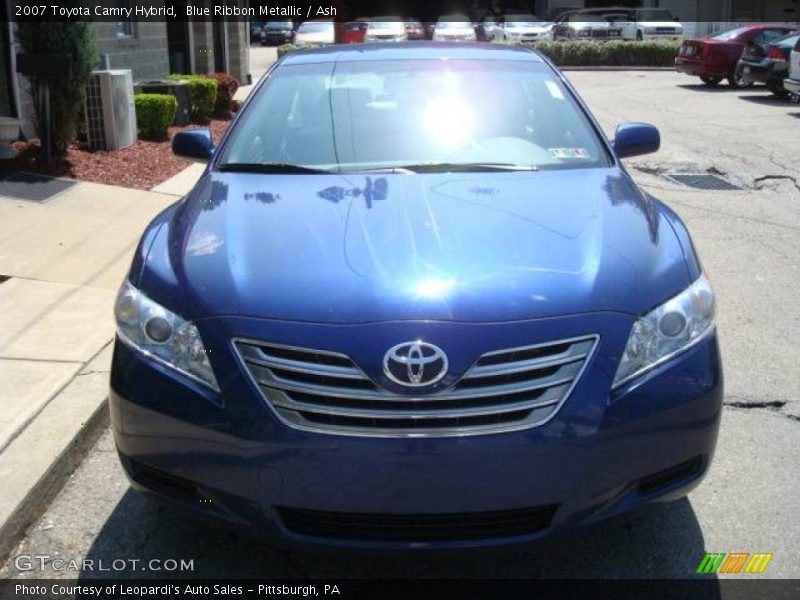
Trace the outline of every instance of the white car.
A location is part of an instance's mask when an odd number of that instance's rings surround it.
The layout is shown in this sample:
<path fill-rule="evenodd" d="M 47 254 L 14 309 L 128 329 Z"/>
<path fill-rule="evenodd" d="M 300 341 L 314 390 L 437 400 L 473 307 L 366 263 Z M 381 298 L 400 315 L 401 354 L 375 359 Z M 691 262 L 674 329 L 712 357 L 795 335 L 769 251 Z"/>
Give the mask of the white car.
<path fill-rule="evenodd" d="M 406 41 L 408 37 L 405 24 L 403 20 L 395 17 L 378 17 L 368 22 L 365 37 L 365 42 L 371 42 L 382 41 L 393 42 Z"/>
<path fill-rule="evenodd" d="M 784 88 L 789 91 L 795 101 L 800 102 L 800 41 L 798 41 L 790 55 L 790 70 L 789 77 L 784 80 Z"/>
<path fill-rule="evenodd" d="M 666 9 L 660 8 L 652 9 L 635 9 L 631 10 L 609 9 L 591 9 L 586 12 L 602 16 L 614 26 L 620 28 L 622 39 L 637 41 L 659 39 L 683 39 L 684 31 L 682 24 Z"/>
<path fill-rule="evenodd" d="M 507 19 L 500 22 L 495 30 L 495 39 L 507 41 L 517 41 L 524 42 L 542 40 L 553 40 L 553 23 L 541 22 L 531 15 L 526 18 L 519 18 L 516 16 L 512 19 Z"/>
<path fill-rule="evenodd" d="M 432 38 L 433 41 L 446 41 L 469 42 L 477 40 L 474 25 L 468 18 L 462 15 L 449 15 L 440 17 L 435 26 Z"/>
<path fill-rule="evenodd" d="M 600 15 L 586 11 L 579 11 L 561 15 L 555 22 L 552 28 L 553 39 L 568 40 L 598 40 L 621 39 L 621 28 L 613 25 Z"/>
<path fill-rule="evenodd" d="M 301 24 L 296 31 L 293 38 L 293 43 L 297 46 L 335 44 L 335 24 L 331 21 L 306 21 Z"/>

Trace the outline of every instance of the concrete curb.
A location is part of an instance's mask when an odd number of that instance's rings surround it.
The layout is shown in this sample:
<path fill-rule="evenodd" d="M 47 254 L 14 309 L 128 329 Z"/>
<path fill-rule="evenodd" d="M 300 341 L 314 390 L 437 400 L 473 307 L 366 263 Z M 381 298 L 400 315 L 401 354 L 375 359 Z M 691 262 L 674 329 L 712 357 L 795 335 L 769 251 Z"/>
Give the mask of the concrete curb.
<path fill-rule="evenodd" d="M 105 429 L 109 424 L 109 412 L 107 399 L 104 399 L 61 450 L 55 459 L 21 499 L 8 517 L 0 525 L 0 562 L 4 561 L 24 536 L 28 528 L 42 515 Z M 38 423 L 34 422 L 29 428 L 36 428 Z"/>

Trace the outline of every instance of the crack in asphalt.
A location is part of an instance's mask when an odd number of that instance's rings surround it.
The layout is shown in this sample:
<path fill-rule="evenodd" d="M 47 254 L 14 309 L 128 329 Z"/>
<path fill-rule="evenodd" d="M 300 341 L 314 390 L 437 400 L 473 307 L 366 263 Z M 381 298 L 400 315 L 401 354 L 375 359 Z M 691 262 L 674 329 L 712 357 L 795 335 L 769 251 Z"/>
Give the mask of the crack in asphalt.
<path fill-rule="evenodd" d="M 800 183 L 798 183 L 797 178 L 792 176 L 786 175 L 765 175 L 754 179 L 754 189 L 759 190 L 763 189 L 765 187 L 761 184 L 766 181 L 790 181 L 794 186 L 799 193 L 800 191 Z"/>
<path fill-rule="evenodd" d="M 800 415 L 787 412 L 783 410 L 790 402 L 783 400 L 757 400 L 733 399 L 723 401 L 723 406 L 732 408 L 748 410 L 766 410 L 774 414 L 778 414 L 785 417 L 790 420 L 800 422 Z"/>

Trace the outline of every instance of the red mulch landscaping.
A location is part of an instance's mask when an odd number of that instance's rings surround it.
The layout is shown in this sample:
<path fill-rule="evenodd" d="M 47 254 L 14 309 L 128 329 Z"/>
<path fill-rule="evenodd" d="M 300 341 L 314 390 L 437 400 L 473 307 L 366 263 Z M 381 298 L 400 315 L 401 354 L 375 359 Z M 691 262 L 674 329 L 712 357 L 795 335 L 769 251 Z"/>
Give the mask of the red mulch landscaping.
<path fill-rule="evenodd" d="M 128 148 L 112 151 L 89 151 L 75 143 L 71 144 L 65 156 L 56 158 L 47 164 L 39 163 L 39 144 L 27 142 L 17 142 L 13 144 L 19 155 L 16 159 L 0 162 L 0 172 L 24 171 L 112 185 L 142 189 L 149 189 L 176 175 L 191 163 L 173 155 L 171 149 L 171 139 L 177 132 L 198 127 L 193 125 L 185 127 L 170 127 L 167 139 L 159 142 L 140 140 Z M 209 124 L 214 140 L 218 142 L 231 121 L 214 119 Z"/>

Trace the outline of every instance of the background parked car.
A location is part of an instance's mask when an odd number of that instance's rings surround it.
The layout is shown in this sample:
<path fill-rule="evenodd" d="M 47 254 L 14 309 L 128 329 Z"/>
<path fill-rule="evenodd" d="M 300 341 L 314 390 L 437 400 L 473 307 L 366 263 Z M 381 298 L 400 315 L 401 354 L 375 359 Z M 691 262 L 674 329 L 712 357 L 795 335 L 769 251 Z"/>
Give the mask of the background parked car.
<path fill-rule="evenodd" d="M 517 41 L 533 41 L 545 39 L 553 39 L 553 32 L 554 24 L 550 23 L 542 22 L 532 15 L 515 15 L 501 19 L 495 31 L 495 37 L 500 40 Z"/>
<path fill-rule="evenodd" d="M 436 41 L 476 41 L 477 39 L 474 27 L 471 21 L 465 15 L 448 15 L 440 17 L 434 28 L 432 39 Z"/>
<path fill-rule="evenodd" d="M 684 31 L 683 27 L 667 9 L 660 8 L 650 9 L 598 8 L 586 10 L 586 13 L 599 15 L 616 27 L 621 28 L 621 35 L 623 39 L 639 41 L 653 39 L 682 39 Z"/>
<path fill-rule="evenodd" d="M 800 39 L 800 32 L 796 32 L 768 43 L 761 44 L 751 41 L 746 44 L 737 68 L 742 80 L 765 84 L 772 93 L 778 96 L 785 96 L 789 94 L 785 88 L 783 82 L 789 75 L 789 62 L 791 52 Z"/>
<path fill-rule="evenodd" d="M 366 19 L 358 19 L 360 20 L 345 23 L 342 30 L 342 37 L 339 41 L 346 44 L 359 43 L 364 43 L 368 24 Z"/>
<path fill-rule="evenodd" d="M 421 22 L 416 20 L 411 19 L 407 19 L 405 22 L 406 33 L 409 40 L 423 40 L 427 38 L 425 28 Z"/>
<path fill-rule="evenodd" d="M 554 39 L 575 39 L 579 40 L 602 39 L 621 39 L 621 29 L 611 24 L 599 15 L 583 11 L 562 14 L 556 21 L 552 30 Z"/>
<path fill-rule="evenodd" d="M 800 102 L 800 41 L 798 41 L 790 55 L 790 70 L 789 77 L 784 80 L 784 87 L 792 96 L 796 102 Z"/>
<path fill-rule="evenodd" d="M 403 20 L 399 18 L 390 16 L 388 17 L 377 17 L 370 20 L 367 24 L 364 41 L 369 42 L 398 42 L 407 40 L 407 36 L 405 24 Z"/>
<path fill-rule="evenodd" d="M 700 40 L 684 40 L 675 61 L 675 67 L 678 72 L 700 77 L 706 85 L 714 86 L 727 78 L 732 87 L 747 87 L 753 85 L 752 81 L 744 80 L 737 71 L 737 64 L 747 42 L 766 43 L 793 32 L 793 27 L 782 25 L 756 24 L 731 29 Z"/>
<path fill-rule="evenodd" d="M 250 34 L 249 38 L 251 43 L 257 42 L 261 41 L 262 37 L 262 33 L 264 22 L 262 21 L 251 21 L 249 27 Z"/>
<path fill-rule="evenodd" d="M 300 24 L 293 36 L 293 43 L 298 46 L 324 44 L 331 44 L 335 43 L 335 24 L 331 21 L 307 21 Z"/>
<path fill-rule="evenodd" d="M 281 20 L 279 21 L 271 21 L 265 24 L 261 33 L 261 41 L 262 45 L 279 45 L 291 42 L 294 26 L 293 20 Z"/>

